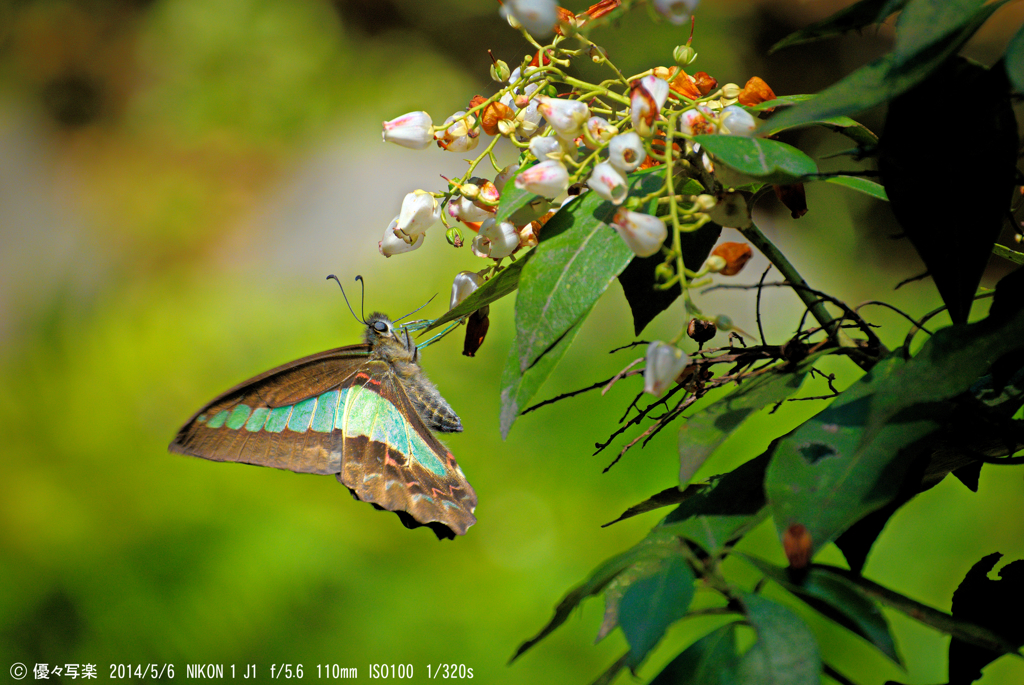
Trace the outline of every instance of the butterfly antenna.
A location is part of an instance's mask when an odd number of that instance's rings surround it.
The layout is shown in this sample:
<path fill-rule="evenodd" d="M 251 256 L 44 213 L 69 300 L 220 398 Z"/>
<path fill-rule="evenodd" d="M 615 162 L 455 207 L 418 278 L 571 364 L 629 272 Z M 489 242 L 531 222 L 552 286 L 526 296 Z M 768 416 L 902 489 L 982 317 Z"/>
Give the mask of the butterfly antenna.
<path fill-rule="evenodd" d="M 361 314 L 363 317 L 363 321 L 365 324 L 365 282 L 361 275 L 356 275 L 355 280 L 359 282 L 361 286 Z"/>
<path fill-rule="evenodd" d="M 354 317 L 358 321 L 366 325 L 365 317 L 362 319 L 355 315 L 354 311 L 349 302 L 347 298 L 347 295 L 344 290 L 339 278 L 335 274 L 331 274 L 326 277 L 327 281 L 333 279 L 338 283 L 341 290 L 346 303 Z M 357 275 L 357 280 L 361 281 L 361 277 Z"/>
<path fill-rule="evenodd" d="M 435 293 L 428 301 L 419 307 L 415 309 L 411 312 L 397 319 L 392 323 L 396 324 L 402 320 L 414 314 L 422 309 L 428 305 L 431 301 L 437 297 L 437 293 Z"/>

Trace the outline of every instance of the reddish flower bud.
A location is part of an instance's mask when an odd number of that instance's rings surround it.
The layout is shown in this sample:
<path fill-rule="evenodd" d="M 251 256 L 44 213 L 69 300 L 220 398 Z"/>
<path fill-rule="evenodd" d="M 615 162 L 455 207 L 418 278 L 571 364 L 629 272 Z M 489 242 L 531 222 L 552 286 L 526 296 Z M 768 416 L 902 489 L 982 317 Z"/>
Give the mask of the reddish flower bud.
<path fill-rule="evenodd" d="M 772 185 L 777 197 L 791 212 L 792 218 L 797 219 L 801 217 L 808 212 L 804 187 L 802 183 L 797 183 L 788 185 Z"/>
<path fill-rule="evenodd" d="M 804 569 L 810 562 L 813 545 L 812 537 L 806 527 L 801 524 L 793 524 L 787 528 L 782 537 L 784 551 L 793 569 Z"/>
<path fill-rule="evenodd" d="M 611 12 L 620 6 L 622 0 L 601 0 L 595 4 L 590 6 L 583 14 L 587 16 L 590 20 L 594 20 Z"/>
<path fill-rule="evenodd" d="M 703 94 L 694 78 L 688 75 L 685 71 L 680 68 L 670 82 L 670 87 L 672 91 L 688 99 L 693 100 L 700 98 Z"/>
<path fill-rule="evenodd" d="M 718 272 L 722 275 L 729 276 L 739 273 L 752 256 L 752 250 L 748 244 L 744 243 L 729 242 L 725 242 L 718 245 L 713 251 L 711 256 L 718 256 L 725 260 L 726 266 Z"/>
<path fill-rule="evenodd" d="M 775 94 L 765 81 L 756 76 L 748 80 L 744 87 L 737 97 L 739 103 L 748 106 L 753 106 L 776 98 Z"/>
<path fill-rule="evenodd" d="M 694 82 L 701 95 L 707 95 L 719 86 L 717 80 L 706 73 L 706 72 L 701 71 L 694 74 L 693 79 Z"/>
<path fill-rule="evenodd" d="M 499 102 L 492 102 L 485 107 L 481 113 L 481 126 L 485 133 L 492 136 L 514 131 L 515 125 L 515 113 L 507 106 Z M 500 127 L 502 121 L 508 122 L 505 127 Z M 505 128 L 505 132 L 500 129 Z"/>

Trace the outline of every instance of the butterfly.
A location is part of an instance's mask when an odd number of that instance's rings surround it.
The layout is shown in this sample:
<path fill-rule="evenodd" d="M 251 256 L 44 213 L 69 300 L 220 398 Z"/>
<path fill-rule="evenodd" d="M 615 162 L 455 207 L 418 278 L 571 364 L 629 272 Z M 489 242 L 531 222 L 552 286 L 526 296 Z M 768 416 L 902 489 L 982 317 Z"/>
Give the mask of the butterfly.
<path fill-rule="evenodd" d="M 399 327 L 383 314 L 374 313 L 360 321 L 365 324 L 365 344 L 347 346 L 311 355 L 265 372 L 217 396 L 186 422 L 170 445 L 169 451 L 216 461 L 231 461 L 289 470 L 298 473 L 333 474 L 357 499 L 397 514 L 406 527 L 428 526 L 440 539 L 463 535 L 475 521 L 476 495 L 453 456 L 431 431 L 462 432 L 461 420 L 423 373 L 418 363 L 420 353 L 406 326 Z"/>

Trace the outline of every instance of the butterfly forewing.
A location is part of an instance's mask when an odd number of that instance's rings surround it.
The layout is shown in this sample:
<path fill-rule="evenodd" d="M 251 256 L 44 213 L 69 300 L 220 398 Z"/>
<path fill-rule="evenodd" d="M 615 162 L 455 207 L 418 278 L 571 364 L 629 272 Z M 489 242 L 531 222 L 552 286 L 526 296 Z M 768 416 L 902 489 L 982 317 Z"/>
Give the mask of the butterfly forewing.
<path fill-rule="evenodd" d="M 372 357 L 369 345 L 357 345 L 312 355 L 257 376 L 215 398 L 184 425 L 170 446 L 171 451 L 218 461 L 235 461 L 304 473 L 333 474 L 360 499 L 399 514 L 407 525 L 430 525 L 439 536 L 450 537 L 449 532 L 463 534 L 473 522 L 476 497 L 450 452 L 432 435 L 418 415 L 388 363 Z"/>

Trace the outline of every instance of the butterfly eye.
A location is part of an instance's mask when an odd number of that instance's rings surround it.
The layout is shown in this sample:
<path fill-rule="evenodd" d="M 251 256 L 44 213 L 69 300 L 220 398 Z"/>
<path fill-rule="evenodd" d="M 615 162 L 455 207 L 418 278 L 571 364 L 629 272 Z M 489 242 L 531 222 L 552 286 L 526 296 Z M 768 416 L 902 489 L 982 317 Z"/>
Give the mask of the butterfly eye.
<path fill-rule="evenodd" d="M 372 325 L 375 331 L 382 334 L 387 332 L 389 327 L 384 321 L 377 321 Z"/>

